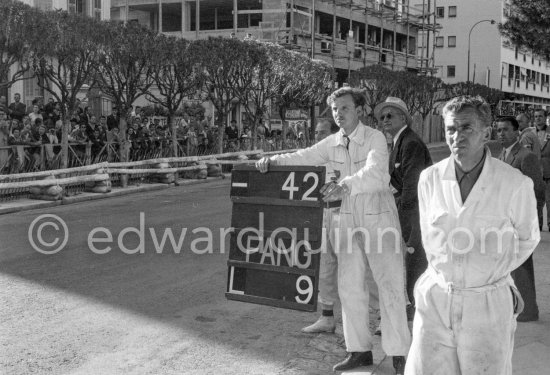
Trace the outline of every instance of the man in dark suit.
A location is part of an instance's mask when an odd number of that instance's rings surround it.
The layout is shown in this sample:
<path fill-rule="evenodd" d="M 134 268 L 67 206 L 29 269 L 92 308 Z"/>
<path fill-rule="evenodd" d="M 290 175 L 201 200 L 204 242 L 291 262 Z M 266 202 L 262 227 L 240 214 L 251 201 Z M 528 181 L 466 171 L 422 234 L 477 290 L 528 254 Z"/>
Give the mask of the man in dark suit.
<path fill-rule="evenodd" d="M 501 153 L 499 159 L 518 169 L 525 175 L 533 179 L 535 196 L 537 201 L 537 208 L 542 208 L 544 204 L 545 185 L 543 179 L 541 165 L 536 155 L 520 144 L 519 139 L 519 125 L 516 119 L 511 116 L 507 116 L 497 119 L 497 138 L 504 149 Z M 514 280 L 524 300 L 525 304 L 524 310 L 516 319 L 521 322 L 534 321 L 538 320 L 539 314 L 536 298 L 535 283 L 534 277 L 533 260 L 531 255 L 522 265 L 511 273 Z M 539 227 L 542 227 L 542 216 L 539 214 Z"/>
<path fill-rule="evenodd" d="M 424 249 L 422 245 L 420 229 L 417 187 L 420 174 L 425 168 L 432 165 L 432 161 L 426 145 L 410 127 L 412 120 L 405 103 L 400 98 L 388 97 L 386 101 L 375 107 L 374 114 L 383 126 L 385 131 L 393 137 L 392 150 L 390 157 L 389 171 L 391 176 L 391 183 L 396 201 L 403 238 L 408 248 L 405 258 L 407 293 L 411 304 L 407 309 L 408 317 L 411 321 L 414 314 L 414 286 L 418 278 L 427 269 L 427 261 Z"/>
<path fill-rule="evenodd" d="M 545 195 L 547 215 L 547 221 L 550 231 L 550 127 L 546 126 L 541 117 L 546 115 L 546 111 L 540 109 L 535 111 L 535 119 L 539 121 L 535 123 L 537 130 L 537 135 L 541 144 L 541 150 L 540 161 L 542 166 L 544 183 L 545 183 Z"/>
<path fill-rule="evenodd" d="M 112 112 L 108 117 L 107 115 L 107 127 L 110 132 L 113 128 L 118 128 L 119 124 L 119 120 L 117 108 L 115 107 L 113 107 Z"/>
<path fill-rule="evenodd" d="M 21 97 L 19 93 L 15 93 L 14 96 L 14 102 L 9 105 L 8 110 L 9 116 L 13 119 L 17 120 L 21 123 L 26 113 L 26 105 L 21 102 Z"/>

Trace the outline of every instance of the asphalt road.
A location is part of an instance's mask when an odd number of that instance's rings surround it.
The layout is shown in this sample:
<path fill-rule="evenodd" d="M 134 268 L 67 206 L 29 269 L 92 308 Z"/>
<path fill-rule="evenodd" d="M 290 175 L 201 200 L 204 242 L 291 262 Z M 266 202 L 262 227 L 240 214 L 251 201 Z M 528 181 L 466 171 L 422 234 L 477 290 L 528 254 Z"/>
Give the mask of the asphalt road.
<path fill-rule="evenodd" d="M 227 247 L 229 242 L 220 238 L 220 228 L 229 228 L 231 208 L 228 179 L 210 183 L 5 215 L 0 218 L 0 374 L 280 374 L 305 373 L 296 370 L 292 364 L 298 352 L 311 343 L 311 337 L 297 332 L 315 318 L 312 314 L 225 300 Z M 46 255 L 33 249 L 32 242 L 42 250 L 56 248 L 61 242 L 62 233 L 51 226 L 42 226 L 42 237 L 29 236 L 30 223 L 39 218 L 34 227 L 35 232 L 47 220 L 60 219 L 65 223 L 68 233 L 66 245 L 58 253 Z M 446 149 L 440 148 L 432 155 L 436 161 L 448 155 Z M 172 230 L 174 241 L 166 240 L 162 246 L 163 235 Z M 207 235 L 206 228 L 212 230 L 211 240 Z"/>
<path fill-rule="evenodd" d="M 296 349 L 306 344 L 309 338 L 299 334 L 291 335 L 310 319 L 309 314 L 230 301 L 225 300 L 226 266 L 227 254 L 221 254 L 219 228 L 230 227 L 229 183 L 226 179 L 216 182 L 149 193 L 7 215 L 0 218 L 0 374 L 60 374 L 64 373 L 79 374 L 198 374 L 213 373 L 268 374 L 282 371 Z M 54 214 L 66 223 L 69 234 L 65 248 L 54 255 L 44 255 L 34 250 L 28 239 L 29 223 L 43 214 Z M 111 245 L 110 253 L 101 254 L 94 253 L 88 243 L 89 232 L 98 227 L 108 228 L 113 238 L 112 243 L 95 243 L 95 248 L 104 251 Z M 164 230 L 172 230 L 177 243 L 183 228 L 187 228 L 187 233 L 178 255 L 175 250 L 179 246 L 166 243 L 160 255 L 157 250 Z M 140 214 L 144 219 L 144 253 L 126 254 L 138 248 L 141 240 L 136 233 L 122 234 L 125 227 L 140 228 Z M 204 249 L 207 244 L 205 231 L 191 232 L 200 227 L 213 229 L 211 252 L 204 254 L 194 253 L 191 248 Z M 51 227 L 43 227 L 42 243 L 54 242 L 59 233 Z M 154 240 L 152 230 L 157 236 L 157 245 Z M 107 238 L 104 230 L 99 237 Z"/>

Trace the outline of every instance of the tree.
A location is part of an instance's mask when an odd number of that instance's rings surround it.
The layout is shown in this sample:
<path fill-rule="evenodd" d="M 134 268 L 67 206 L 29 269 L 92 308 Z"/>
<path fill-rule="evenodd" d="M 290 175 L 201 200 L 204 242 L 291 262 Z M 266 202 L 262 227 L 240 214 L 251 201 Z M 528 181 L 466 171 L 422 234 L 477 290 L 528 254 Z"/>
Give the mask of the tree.
<path fill-rule="evenodd" d="M 512 43 L 519 47 L 525 47 L 540 55 L 544 56 L 548 59 L 550 55 L 550 45 L 548 42 L 550 39 L 550 24 L 548 20 L 548 14 L 550 14 L 550 3 L 546 0 L 510 0 L 505 6 L 505 10 L 507 14 L 507 19 L 504 23 L 499 25 L 499 29 L 502 35 L 509 39 Z"/>
<path fill-rule="evenodd" d="M 433 111 L 435 103 L 441 100 L 441 97 L 445 89 L 445 85 L 441 79 L 439 78 L 427 76 L 415 76 L 418 78 L 414 83 L 414 94 L 413 103 L 409 108 L 412 115 L 417 112 L 421 114 L 423 120 Z"/>
<path fill-rule="evenodd" d="M 399 89 L 401 83 L 398 79 L 395 72 L 378 65 L 372 65 L 353 72 L 350 77 L 350 85 L 354 87 L 365 89 L 366 102 L 366 106 L 370 109 L 369 113 L 373 113 L 375 106 L 386 100 L 387 96 L 395 96 Z"/>
<path fill-rule="evenodd" d="M 193 56 L 197 56 L 198 62 L 202 69 L 203 77 L 203 83 L 202 88 L 205 98 L 211 101 L 216 111 L 216 117 L 218 129 L 218 147 L 220 154 L 223 150 L 223 138 L 228 116 L 231 111 L 238 103 L 237 99 L 249 92 L 253 78 L 253 69 L 257 64 L 260 57 L 257 49 L 251 48 L 249 44 L 238 39 L 218 38 L 208 38 L 210 39 L 193 41 L 190 48 Z"/>
<path fill-rule="evenodd" d="M 189 47 L 189 42 L 184 39 L 179 39 L 172 37 L 158 36 L 157 41 L 159 52 L 158 64 L 153 74 L 153 79 L 158 90 L 158 93 L 152 91 L 147 95 L 150 101 L 163 107 L 168 111 L 168 122 L 171 128 L 173 147 L 173 155 L 177 157 L 177 143 L 176 124 L 174 118 L 175 113 L 178 109 L 185 98 L 195 93 L 201 85 L 201 75 L 200 68 L 196 64 L 196 59 Z"/>
<path fill-rule="evenodd" d="M 464 82 L 460 82 L 452 85 L 447 85 L 445 89 L 447 98 L 451 98 L 456 96 L 467 95 L 480 96 L 485 99 L 491 107 L 493 115 L 496 113 L 496 109 L 500 101 L 505 99 L 506 95 L 503 91 L 496 89 L 491 88 L 487 86 L 479 84 L 475 84 Z"/>
<path fill-rule="evenodd" d="M 284 68 L 284 80 L 280 87 L 280 91 L 277 95 L 276 101 L 279 107 L 279 114 L 284 123 L 286 119 L 286 110 L 292 106 L 300 108 L 309 109 L 313 106 L 322 102 L 330 93 L 335 76 L 334 69 L 327 63 L 321 60 L 312 59 L 301 53 L 294 51 L 287 51 L 286 64 Z M 312 128 L 314 127 L 312 117 Z"/>
<path fill-rule="evenodd" d="M 67 168 L 69 123 L 67 116 L 73 113 L 76 105 L 77 94 L 84 85 L 90 83 L 96 70 L 99 56 L 102 24 L 94 19 L 77 15 L 62 11 L 52 11 L 44 14 L 53 23 L 47 37 L 42 40 L 41 53 L 35 54 L 32 60 L 32 66 L 38 81 L 38 85 L 51 94 L 61 104 L 61 115 L 63 123 L 62 142 L 62 157 L 61 168 Z"/>
<path fill-rule="evenodd" d="M 239 100 L 243 105 L 248 116 L 253 121 L 252 126 L 253 137 L 252 138 L 252 147 L 255 147 L 257 136 L 257 127 L 265 116 L 267 112 L 269 104 L 273 102 L 286 83 L 285 74 L 288 68 L 288 62 L 289 52 L 279 45 L 268 43 L 263 43 L 252 40 L 246 42 L 250 48 L 256 50 L 257 56 L 255 59 L 256 65 L 250 68 L 253 75 L 249 90 L 235 92 Z"/>
<path fill-rule="evenodd" d="M 156 64 L 155 62 L 161 52 L 158 47 L 158 39 L 155 33 L 146 27 L 133 22 L 123 23 L 119 21 L 109 21 L 105 23 L 104 45 L 100 52 L 98 71 L 96 78 L 96 83 L 106 94 L 110 95 L 120 114 L 119 129 L 123 136 L 120 149 L 120 161 L 127 161 L 129 145 L 126 135 L 127 121 L 133 103 L 139 98 L 147 94 L 154 82 L 153 75 Z"/>
<path fill-rule="evenodd" d="M 47 23 L 44 13 L 19 1 L 5 0 L 0 3 L 0 88 L 10 87 L 14 83 L 19 80 L 23 79 L 25 73 L 31 68 L 30 57 L 41 47 L 43 40 L 49 38 Z"/>

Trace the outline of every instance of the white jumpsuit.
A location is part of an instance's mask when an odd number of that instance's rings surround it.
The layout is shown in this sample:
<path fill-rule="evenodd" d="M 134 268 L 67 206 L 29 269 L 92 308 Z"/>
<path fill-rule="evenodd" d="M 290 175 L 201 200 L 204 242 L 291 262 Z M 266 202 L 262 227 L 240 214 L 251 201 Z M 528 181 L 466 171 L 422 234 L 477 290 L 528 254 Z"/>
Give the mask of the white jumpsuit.
<path fill-rule="evenodd" d="M 413 340 L 406 365 L 405 375 L 459 375 L 506 375 L 512 373 L 511 359 L 516 322 L 515 318 L 522 308 L 522 302 L 509 273 L 523 263 L 531 254 L 540 240 L 536 204 L 532 180 L 516 169 L 492 157 L 487 149 L 487 155 L 480 176 L 463 204 L 455 172 L 455 163 L 452 157 L 444 160 L 422 172 L 419 183 L 420 221 L 423 241 L 429 265 L 427 270 L 418 280 L 415 287 L 416 312 L 413 325 Z"/>
<path fill-rule="evenodd" d="M 381 318 L 382 346 L 387 355 L 395 356 L 406 355 L 410 345 L 410 332 L 407 325 L 403 272 L 403 259 L 400 228 L 394 199 L 389 187 L 388 154 L 385 136 L 379 131 L 360 123 L 351 135 L 348 150 L 341 130 L 309 148 L 272 158 L 277 165 L 327 165 L 328 169 L 340 171 L 341 179 L 350 189 L 350 194 L 344 196 L 340 213 L 340 223 L 339 238 L 335 241 L 338 245 L 335 250 L 338 260 L 338 282 L 339 296 L 342 304 L 343 328 L 348 352 L 364 352 L 372 349 L 372 339 L 369 329 L 369 291 L 366 277 L 369 265 L 378 287 Z M 350 234 L 354 234 L 359 246 L 354 246 Z M 379 229 L 388 231 L 384 236 L 378 236 Z"/>

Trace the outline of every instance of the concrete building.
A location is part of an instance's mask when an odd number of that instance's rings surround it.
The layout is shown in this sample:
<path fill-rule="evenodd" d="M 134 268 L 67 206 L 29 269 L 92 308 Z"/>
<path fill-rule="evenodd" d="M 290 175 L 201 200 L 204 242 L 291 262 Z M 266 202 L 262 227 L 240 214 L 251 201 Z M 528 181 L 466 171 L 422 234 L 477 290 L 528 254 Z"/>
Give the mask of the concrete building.
<path fill-rule="evenodd" d="M 470 81 L 501 90 L 509 94 L 511 100 L 502 104 L 510 108 L 502 111 L 508 113 L 513 111 L 539 107 L 550 108 L 550 62 L 528 50 L 517 48 L 499 34 L 498 25 L 506 20 L 505 0 L 423 0 L 413 0 L 419 8 L 425 7 L 427 11 L 435 13 L 436 21 L 441 27 L 433 40 L 419 39 L 419 55 L 424 51 L 424 45 L 436 45 L 431 51 L 436 70 L 435 74 L 447 83 L 453 83 Z"/>
<path fill-rule="evenodd" d="M 324 60 L 335 68 L 339 85 L 347 81 L 351 71 L 373 64 L 381 64 L 392 70 L 422 71 L 432 63 L 417 56 L 417 39 L 419 30 L 433 31 L 433 27 L 427 23 L 421 9 L 411 7 L 408 0 L 111 0 L 111 19 L 118 19 L 143 24 L 158 32 L 194 40 L 212 36 L 233 37 L 241 39 L 250 38 L 278 43 L 289 49 L 300 51 L 314 58 Z M 236 107 L 230 117 L 240 124 L 245 116 L 244 109 Z M 272 111 L 270 126 L 277 129 L 282 126 L 277 111 Z M 286 119 L 303 120 L 307 115 L 292 117 L 296 110 L 289 110 Z M 207 113 L 211 114 L 212 109 L 207 107 Z"/>
<path fill-rule="evenodd" d="M 417 71 L 427 64 L 420 62 L 416 54 L 418 29 L 429 29 L 421 10 L 411 7 L 408 0 L 129 0 L 111 0 L 111 18 L 142 23 L 157 31 L 191 40 L 213 36 L 248 38 L 277 42 L 290 48 L 302 51 L 313 57 L 327 61 L 337 69 L 340 82 L 346 81 L 350 71 L 369 65 L 380 63 L 391 69 L 406 69 Z"/>
<path fill-rule="evenodd" d="M 19 0 L 22 2 L 45 11 L 58 9 L 81 14 L 103 20 L 110 19 L 111 0 Z M 8 99 L 8 103 L 12 101 L 15 93 L 21 93 L 21 101 L 27 105 L 27 110 L 32 109 L 32 101 L 36 98 L 41 98 L 46 102 L 51 95 L 39 87 L 36 79 L 30 78 L 33 74 L 27 71 L 25 79 L 17 82 L 4 94 Z M 96 106 L 109 106 L 111 102 L 106 100 L 102 104 L 100 99 Z M 82 95 L 82 99 L 86 102 L 86 95 L 87 87 L 84 87 Z"/>

